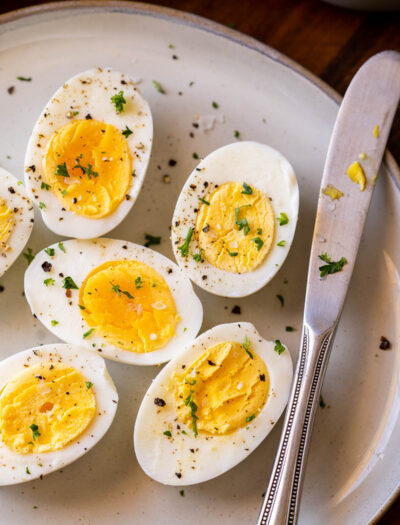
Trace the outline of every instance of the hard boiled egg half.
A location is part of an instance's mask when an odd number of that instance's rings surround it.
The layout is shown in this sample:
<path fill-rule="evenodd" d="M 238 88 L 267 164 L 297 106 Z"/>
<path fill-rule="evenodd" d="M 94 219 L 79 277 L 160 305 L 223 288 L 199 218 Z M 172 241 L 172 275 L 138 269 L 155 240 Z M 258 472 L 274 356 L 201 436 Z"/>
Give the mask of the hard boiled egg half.
<path fill-rule="evenodd" d="M 28 145 L 25 160 L 25 181 L 33 201 L 40 209 L 44 222 L 52 231 L 63 236 L 82 238 L 90 238 L 105 234 L 118 225 L 129 212 L 138 195 L 144 179 L 151 153 L 153 129 L 151 112 L 148 104 L 134 83 L 127 75 L 108 69 L 97 68 L 76 75 L 59 88 L 47 104 L 34 127 Z"/>
<path fill-rule="evenodd" d="M 72 240 L 52 245 L 38 253 L 25 274 L 25 294 L 32 311 L 43 324 L 58 337 L 64 341 L 84 346 L 108 358 L 136 365 L 151 365 L 164 362 L 179 354 L 196 336 L 202 323 L 202 305 L 193 290 L 192 284 L 178 266 L 159 253 L 148 248 L 125 241 L 101 238 L 89 240 Z"/>
<path fill-rule="evenodd" d="M 86 453 L 104 436 L 112 422 L 117 408 L 118 396 L 114 385 L 108 373 L 103 358 L 75 345 L 50 344 L 20 352 L 0 362 L 0 485 L 9 485 L 29 481 L 68 465 Z"/>
<path fill-rule="evenodd" d="M 146 394 L 139 410 L 134 431 L 134 446 L 139 463 L 146 474 L 161 483 L 171 485 L 190 485 L 211 479 L 227 471 L 244 459 L 260 444 L 272 429 L 282 413 L 287 402 L 293 373 L 291 357 L 286 347 L 279 341 L 268 341 L 262 338 L 252 324 L 246 322 L 219 325 L 202 334 L 185 351 L 170 362 L 155 379 Z"/>
<path fill-rule="evenodd" d="M 33 206 L 24 187 L 21 182 L 3 168 L 0 168 L 0 277 L 9 268 L 21 252 L 30 236 L 34 220 Z"/>
<path fill-rule="evenodd" d="M 177 201 L 172 223 L 172 241 L 174 253 L 179 265 L 197 285 L 214 294 L 229 297 L 241 297 L 254 293 L 268 283 L 283 264 L 292 243 L 298 217 L 299 195 L 297 180 L 292 167 L 282 154 L 269 146 L 253 142 L 238 142 L 220 148 L 203 159 L 188 178 Z"/>

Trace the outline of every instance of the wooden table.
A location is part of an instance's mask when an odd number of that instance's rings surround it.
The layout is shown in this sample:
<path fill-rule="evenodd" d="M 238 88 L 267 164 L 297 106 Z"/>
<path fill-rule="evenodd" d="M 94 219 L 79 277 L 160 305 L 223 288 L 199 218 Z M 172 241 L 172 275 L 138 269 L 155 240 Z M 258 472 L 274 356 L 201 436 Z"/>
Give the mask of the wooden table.
<path fill-rule="evenodd" d="M 320 77 L 340 93 L 343 94 L 350 80 L 362 63 L 372 55 L 386 49 L 394 49 L 400 52 L 400 13 L 369 13 L 342 9 L 314 0 L 160 0 L 154 1 L 148 0 L 149 3 L 171 7 L 209 18 L 223 24 L 233 26 L 238 30 L 251 36 L 287 55 Z M 389 142 L 389 148 L 400 163 L 400 111 L 398 111 Z M 380 521 L 376 525 L 398 525 L 400 521 L 400 497 Z M 0 13 L 34 4 L 45 3 L 44 1 L 26 0 L 3 0 L 0 4 Z"/>

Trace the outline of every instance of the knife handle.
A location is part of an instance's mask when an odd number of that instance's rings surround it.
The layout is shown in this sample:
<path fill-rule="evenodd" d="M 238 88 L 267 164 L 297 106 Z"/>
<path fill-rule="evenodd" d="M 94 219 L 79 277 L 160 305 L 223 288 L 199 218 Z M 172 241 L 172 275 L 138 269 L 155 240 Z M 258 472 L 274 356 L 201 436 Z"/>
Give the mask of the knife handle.
<path fill-rule="evenodd" d="M 312 429 L 322 384 L 334 337 L 336 325 L 321 334 L 316 333 L 304 323 L 302 337 L 302 343 L 296 369 L 295 380 L 292 386 L 287 408 L 280 442 L 270 480 L 258 520 L 257 525 L 294 525 L 297 521 L 299 503 Z"/>

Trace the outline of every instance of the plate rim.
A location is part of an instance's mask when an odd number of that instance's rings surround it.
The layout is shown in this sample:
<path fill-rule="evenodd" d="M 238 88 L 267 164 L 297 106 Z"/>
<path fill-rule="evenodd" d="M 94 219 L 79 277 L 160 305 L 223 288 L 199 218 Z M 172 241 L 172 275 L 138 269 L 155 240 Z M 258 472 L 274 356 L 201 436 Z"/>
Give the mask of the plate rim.
<path fill-rule="evenodd" d="M 339 93 L 316 75 L 300 64 L 279 51 L 246 34 L 204 17 L 173 8 L 127 0 L 63 0 L 34 5 L 9 11 L 0 15 L 0 26 L 22 19 L 47 13 L 94 8 L 108 10 L 113 9 L 118 12 L 129 11 L 130 14 L 141 14 L 193 27 L 227 39 L 265 56 L 289 69 L 311 83 L 332 100 L 335 104 L 339 106 L 343 98 Z M 396 189 L 400 192 L 400 168 L 391 152 L 387 148 L 382 163 L 395 185 Z M 366 525 L 377 525 L 379 521 L 400 496 L 400 480 L 396 489 Z"/>

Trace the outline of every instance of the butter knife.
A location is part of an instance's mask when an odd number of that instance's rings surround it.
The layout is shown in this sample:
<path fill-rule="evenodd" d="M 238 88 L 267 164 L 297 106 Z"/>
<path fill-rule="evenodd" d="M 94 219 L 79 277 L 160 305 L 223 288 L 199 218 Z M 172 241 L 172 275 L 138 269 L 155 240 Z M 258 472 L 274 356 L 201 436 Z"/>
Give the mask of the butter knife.
<path fill-rule="evenodd" d="M 334 126 L 323 174 L 310 256 L 300 350 L 280 442 L 271 476 L 258 520 L 257 525 L 293 525 L 297 522 L 301 492 L 311 433 L 322 384 L 335 334 L 349 285 L 376 179 L 400 96 L 400 54 L 394 51 L 386 51 L 373 56 L 360 68 L 347 89 Z"/>

